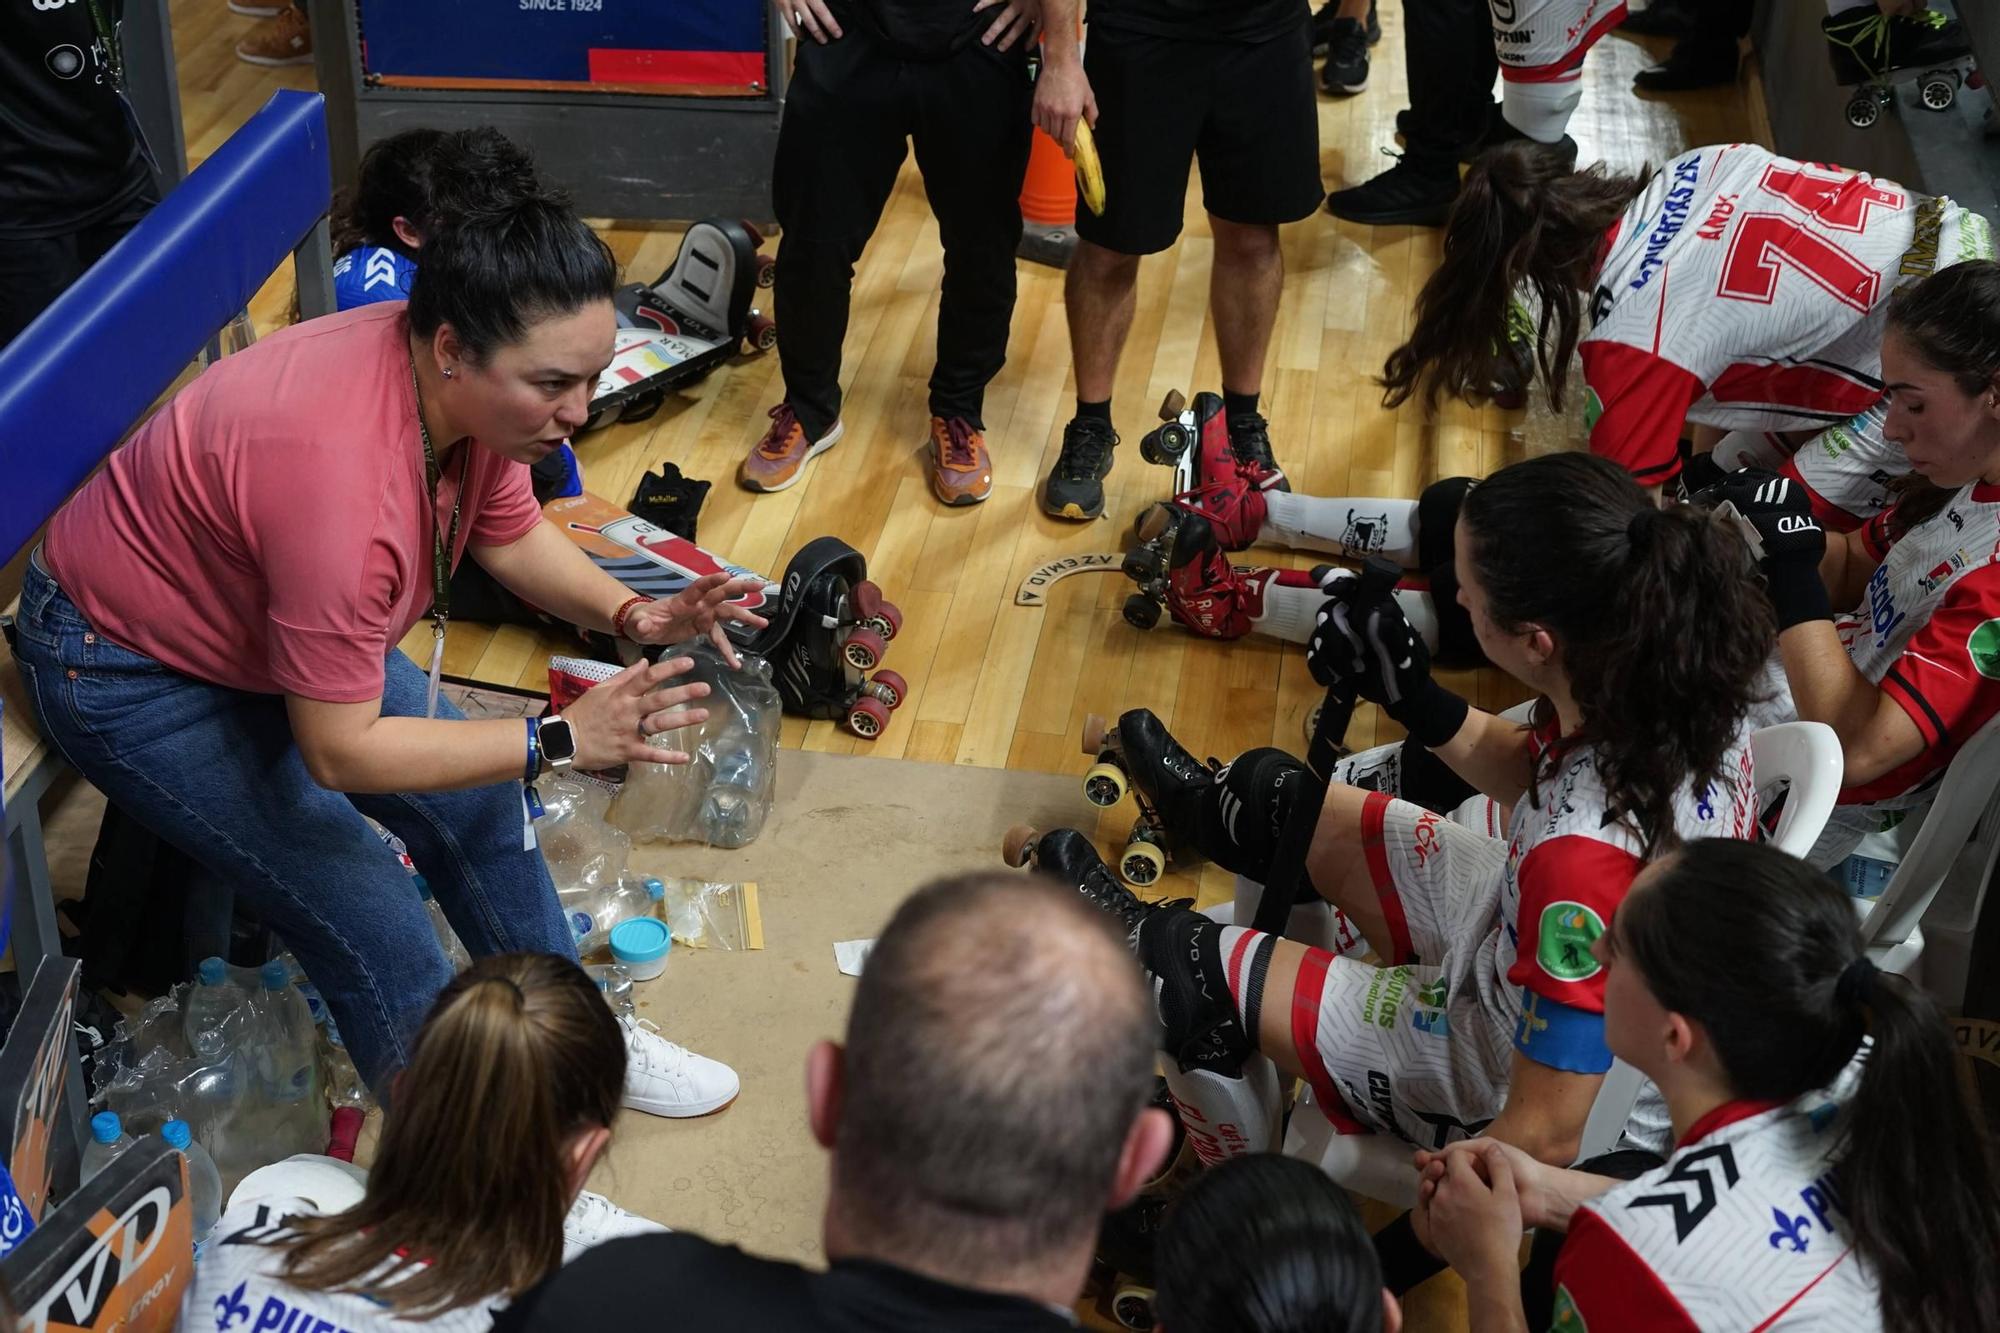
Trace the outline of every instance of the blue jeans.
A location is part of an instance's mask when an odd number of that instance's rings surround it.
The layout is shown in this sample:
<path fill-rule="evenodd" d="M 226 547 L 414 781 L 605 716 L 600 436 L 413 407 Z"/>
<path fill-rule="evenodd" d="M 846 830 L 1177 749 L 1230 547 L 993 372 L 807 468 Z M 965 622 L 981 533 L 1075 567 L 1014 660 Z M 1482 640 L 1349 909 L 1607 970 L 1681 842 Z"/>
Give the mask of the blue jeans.
<path fill-rule="evenodd" d="M 231 884 L 239 898 L 290 947 L 322 994 L 361 1076 L 379 1095 L 406 1061 L 416 1032 L 451 972 L 408 873 L 361 817 L 370 816 L 404 840 L 454 929 L 473 955 L 530 950 L 577 957 L 541 852 L 522 849 L 522 787 L 514 782 L 461 791 L 347 796 L 316 785 L 294 743 L 284 700 L 196 680 L 99 635 L 35 559 L 26 571 L 20 601 L 16 658 L 44 734 L 87 779 L 134 819 Z M 423 716 L 426 675 L 400 651 L 386 657 L 382 715 Z M 441 699 L 440 716 L 461 716 Z"/>

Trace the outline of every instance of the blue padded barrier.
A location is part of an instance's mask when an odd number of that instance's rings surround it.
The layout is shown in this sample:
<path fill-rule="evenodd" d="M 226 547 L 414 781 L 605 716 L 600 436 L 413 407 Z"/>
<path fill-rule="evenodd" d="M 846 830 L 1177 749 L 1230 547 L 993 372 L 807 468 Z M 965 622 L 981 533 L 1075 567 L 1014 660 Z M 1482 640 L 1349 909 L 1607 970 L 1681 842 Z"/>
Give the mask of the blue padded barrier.
<path fill-rule="evenodd" d="M 316 94 L 280 91 L 0 354 L 0 560 L 19 550 L 184 369 L 309 234 L 330 206 L 331 174 L 323 98 Z"/>

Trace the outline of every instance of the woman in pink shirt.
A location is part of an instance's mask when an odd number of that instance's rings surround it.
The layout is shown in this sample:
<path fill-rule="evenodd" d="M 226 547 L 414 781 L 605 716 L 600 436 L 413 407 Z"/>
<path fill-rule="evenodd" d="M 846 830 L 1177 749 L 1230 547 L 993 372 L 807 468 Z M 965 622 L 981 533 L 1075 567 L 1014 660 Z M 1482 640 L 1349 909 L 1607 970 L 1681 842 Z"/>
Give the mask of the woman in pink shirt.
<path fill-rule="evenodd" d="M 728 652 L 723 620 L 764 623 L 728 603 L 752 582 L 705 578 L 668 602 L 635 601 L 539 514 L 528 471 L 583 422 L 593 385 L 613 352 L 615 261 L 565 203 L 528 183 L 432 238 L 409 303 L 380 303 L 289 328 L 208 369 L 157 412 L 55 516 L 22 587 L 18 660 L 46 737 L 128 814 L 226 880 L 295 953 L 323 994 L 365 1081 L 385 1092 L 431 1002 L 452 974 L 403 867 L 362 818 L 370 816 L 404 839 L 471 953 L 534 951 L 576 957 L 542 854 L 529 841 L 523 783 L 570 762 L 587 770 L 661 756 L 644 738 L 703 717 L 704 684 L 673 685 L 687 658 L 632 668 L 583 696 L 560 719 L 468 721 L 427 689 L 426 673 L 395 645 L 436 607 L 440 636 L 451 568 L 467 553 L 521 598 L 580 625 L 658 645 L 706 633 Z M 735 1073 L 627 1019 L 627 1104 L 666 1116 L 704 1114 L 734 1098 Z"/>

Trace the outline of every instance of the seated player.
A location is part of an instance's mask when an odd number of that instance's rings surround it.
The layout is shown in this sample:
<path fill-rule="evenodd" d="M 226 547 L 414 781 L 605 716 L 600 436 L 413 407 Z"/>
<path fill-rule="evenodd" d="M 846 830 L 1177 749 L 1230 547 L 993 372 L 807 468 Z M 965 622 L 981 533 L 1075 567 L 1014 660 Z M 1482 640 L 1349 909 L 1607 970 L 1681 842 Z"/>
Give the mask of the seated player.
<path fill-rule="evenodd" d="M 1172 1204 L 1157 1242 L 1155 1310 L 1164 1333 L 1397 1333 L 1402 1321 L 1398 1302 L 1383 1288 L 1381 1268 L 1353 1200 L 1317 1166 L 1272 1153 L 1241 1156 L 1196 1177 Z"/>
<path fill-rule="evenodd" d="M 530 157 L 496 130 L 484 127 L 454 132 L 423 128 L 408 130 L 375 142 L 362 157 L 355 186 L 336 199 L 330 220 L 336 310 L 408 298 L 424 237 L 443 221 L 456 218 L 496 198 L 539 187 Z"/>
<path fill-rule="evenodd" d="M 1676 1147 L 1666 1164 L 1629 1182 L 1553 1167 L 1489 1137 L 1418 1156 L 1426 1172 L 1418 1226 L 1468 1282 L 1472 1333 L 1611 1328 L 1637 1333 L 1930 1332 L 2000 1328 L 2000 1186 L 1990 1142 L 1966 1098 L 1949 1024 L 1928 997 L 1902 977 L 1879 973 L 1862 949 L 1848 895 L 1802 863 L 1766 846 L 1703 839 L 1644 871 L 1595 949 L 1605 973 L 1605 1030 L 1611 1049 L 1658 1084 L 1670 1110 Z M 1521 1307 L 1519 1251 L 1523 1226 L 1568 1231 L 1556 1262 L 1553 1323 L 1529 1325 Z"/>
<path fill-rule="evenodd" d="M 224 1213 L 211 1233 L 180 1308 L 183 1328 L 341 1329 L 377 1333 L 420 1325 L 444 1333 L 471 1333 L 491 1327 L 493 1310 L 557 1270 L 567 1257 L 603 1240 L 664 1230 L 581 1188 L 607 1146 L 624 1091 L 627 1042 L 596 986 L 576 963 L 543 954 L 515 953 L 483 957 L 443 988 L 418 1034 L 387 1109 L 363 1199 L 342 1211 L 327 1211 L 304 1197 L 246 1199 Z"/>
<path fill-rule="evenodd" d="M 1379 968 L 1172 906 L 1143 904 L 1113 880 L 1084 835 L 1063 829 L 1038 840 L 1037 861 L 1125 920 L 1141 963 L 1156 981 L 1175 1097 L 1206 1122 L 1244 1125 L 1241 1150 L 1266 1148 L 1245 1103 L 1277 1085 L 1254 1075 L 1256 1051 L 1308 1083 L 1340 1129 L 1388 1134 L 1425 1147 L 1488 1132 L 1553 1163 L 1570 1163 L 1609 1057 L 1602 1035 L 1602 975 L 1589 950 L 1643 862 L 1691 837 L 1751 835 L 1757 819 L 1746 723 L 1771 649 L 1771 619 L 1740 540 L 1713 516 L 1684 507 L 1663 511 L 1615 464 L 1566 452 L 1514 464 L 1467 493 L 1456 539 L 1460 592 L 1489 658 L 1543 696 L 1532 727 L 1480 713 L 1432 681 L 1423 645 L 1389 600 L 1363 606 L 1332 598 L 1309 654 L 1317 680 L 1349 682 L 1476 787 L 1512 812 L 1506 839 L 1488 837 L 1401 800 L 1333 785 L 1319 810 L 1306 867 L 1311 884 L 1358 928 L 1386 965 Z M 1287 820 L 1310 779 L 1281 756 L 1258 763 L 1255 784 L 1234 765 L 1208 783 L 1222 832 L 1263 839 Z"/>
<path fill-rule="evenodd" d="M 1553 405 L 1562 406 L 1572 352 L 1582 354 L 1592 451 L 1614 459 L 1648 487 L 1669 483 L 1681 468 L 1676 443 L 1686 422 L 1696 427 L 1697 448 L 1711 447 L 1727 431 L 1816 433 L 1861 415 L 1882 397 L 1879 351 L 1882 321 L 1892 293 L 1950 265 L 1993 256 L 1990 226 L 1976 213 L 1868 175 L 1784 159 L 1751 144 L 1692 149 L 1649 177 L 1562 171 L 1544 154 L 1507 144 L 1473 166 L 1447 229 L 1443 260 L 1419 295 L 1414 332 L 1384 365 L 1385 402 L 1484 395 L 1492 343 L 1518 290 L 1529 289 L 1540 307 L 1539 364 Z M 1855 527 L 1882 507 L 1884 482 L 1908 471 L 1899 447 L 1864 431 L 1845 450 L 1801 449 L 1788 465 L 1815 497 L 1824 521 Z"/>
<path fill-rule="evenodd" d="M 1729 501 L 1756 527 L 1790 699 L 1778 701 L 1779 713 L 1827 723 L 1840 735 L 1847 767 L 1841 803 L 1810 860 L 1835 865 L 1882 816 L 1926 804 L 1956 751 L 2000 710 L 2000 426 L 2000 263 L 1981 261 L 1949 268 L 1898 295 L 1891 304 L 1881 353 L 1888 393 L 1884 429 L 1926 484 L 1861 530 L 1829 540 L 1794 483 L 1768 473 L 1740 472 L 1702 494 L 1709 503 Z"/>

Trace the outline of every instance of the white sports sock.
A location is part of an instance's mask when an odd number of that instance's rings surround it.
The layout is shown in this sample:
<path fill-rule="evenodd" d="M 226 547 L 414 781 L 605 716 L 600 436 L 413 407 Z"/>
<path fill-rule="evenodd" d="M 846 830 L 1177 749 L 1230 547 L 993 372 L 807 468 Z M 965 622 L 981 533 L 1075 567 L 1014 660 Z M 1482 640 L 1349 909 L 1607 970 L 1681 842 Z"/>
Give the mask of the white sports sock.
<path fill-rule="evenodd" d="M 1324 594 L 1302 574 L 1295 574 L 1291 571 L 1272 571 L 1263 590 L 1262 602 L 1263 614 L 1254 622 L 1260 632 L 1287 642 L 1303 644 L 1309 640 L 1314 628 L 1317 612 L 1326 599 Z"/>
<path fill-rule="evenodd" d="M 1357 559 L 1377 552 L 1407 568 L 1415 566 L 1417 501 L 1375 498 L 1329 498 L 1267 490 L 1265 497 L 1267 512 L 1258 540 L 1279 542 L 1291 548 L 1317 551 Z"/>
<path fill-rule="evenodd" d="M 1206 1070 L 1183 1071 L 1170 1063 L 1164 1076 L 1190 1140 L 1202 1162 L 1211 1166 L 1240 1155 L 1276 1151 L 1280 1145 L 1281 1094 L 1276 1067 L 1268 1057 L 1252 1054 L 1235 1079 Z"/>
<path fill-rule="evenodd" d="M 1507 123 L 1526 136 L 1544 144 L 1554 144 L 1562 139 L 1571 115 L 1581 99 L 1580 71 L 1564 79 L 1542 82 L 1503 81 L 1502 114 Z"/>
<path fill-rule="evenodd" d="M 1767 432 L 1750 430 L 1738 430 L 1726 433 L 1713 449 L 1713 461 L 1725 471 L 1733 472 L 1749 466 L 1776 471 L 1790 458 L 1793 451 L 1782 440 Z"/>

